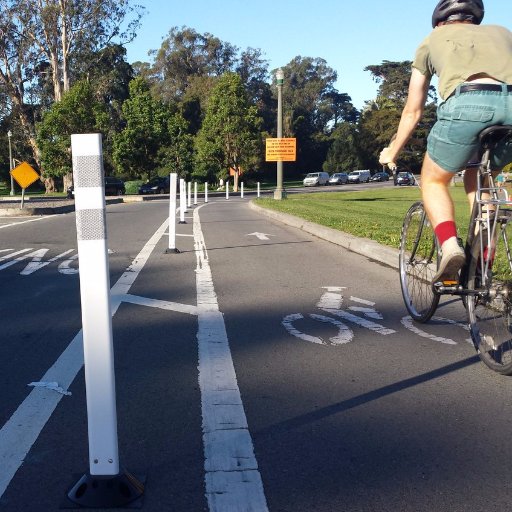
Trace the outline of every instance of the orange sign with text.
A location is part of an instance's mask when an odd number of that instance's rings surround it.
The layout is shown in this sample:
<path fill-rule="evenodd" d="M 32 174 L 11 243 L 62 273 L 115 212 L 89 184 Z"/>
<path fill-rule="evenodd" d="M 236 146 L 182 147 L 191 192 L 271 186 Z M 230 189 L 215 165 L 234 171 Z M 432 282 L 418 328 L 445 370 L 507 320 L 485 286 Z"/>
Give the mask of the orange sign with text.
<path fill-rule="evenodd" d="M 296 138 L 266 138 L 266 162 L 279 161 L 296 161 Z"/>
<path fill-rule="evenodd" d="M 13 169 L 10 173 L 15 180 L 22 189 L 25 189 L 37 180 L 39 177 L 38 173 L 26 162 L 23 162 Z"/>

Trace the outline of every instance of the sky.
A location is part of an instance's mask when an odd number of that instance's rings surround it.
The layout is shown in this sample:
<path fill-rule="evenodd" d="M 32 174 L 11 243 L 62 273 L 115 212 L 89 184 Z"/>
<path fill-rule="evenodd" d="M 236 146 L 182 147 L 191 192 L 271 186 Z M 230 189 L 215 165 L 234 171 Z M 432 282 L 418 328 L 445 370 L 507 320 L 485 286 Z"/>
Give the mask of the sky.
<path fill-rule="evenodd" d="M 361 109 L 366 101 L 376 98 L 378 85 L 372 79 L 371 73 L 363 70 L 366 66 L 380 64 L 385 60 L 394 61 L 412 60 L 417 46 L 430 31 L 432 12 L 436 4 L 435 0 L 259 0 L 254 2 L 242 0 L 133 0 L 147 9 L 135 41 L 126 45 L 128 62 L 142 61 L 151 62 L 148 50 L 158 50 L 172 27 L 188 26 L 201 34 L 208 33 L 243 50 L 249 47 L 260 49 L 271 70 L 287 64 L 296 56 L 322 58 L 338 73 L 338 80 L 335 85 L 339 92 L 348 94 L 356 108 Z M 484 0 L 486 12 L 484 23 L 502 25 L 512 30 L 512 8 L 510 0 Z"/>

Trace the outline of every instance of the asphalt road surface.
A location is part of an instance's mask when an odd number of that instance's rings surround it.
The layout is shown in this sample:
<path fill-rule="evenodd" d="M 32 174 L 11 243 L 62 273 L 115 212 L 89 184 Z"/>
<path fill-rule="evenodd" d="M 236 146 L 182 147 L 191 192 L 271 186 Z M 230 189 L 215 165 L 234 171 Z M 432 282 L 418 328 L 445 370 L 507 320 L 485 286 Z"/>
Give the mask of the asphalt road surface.
<path fill-rule="evenodd" d="M 256 213 L 241 197 L 227 199 L 215 197 L 188 210 L 185 224 L 177 224 L 177 254 L 165 253 L 169 245 L 167 225 L 169 208 L 166 200 L 107 206 L 107 225 L 112 297 L 119 455 L 122 466 L 146 482 L 143 499 L 135 504 L 146 511 L 290 512 L 373 511 L 504 511 L 512 498 L 512 451 L 508 442 L 512 426 L 512 379 L 492 373 L 479 362 L 470 341 L 460 300 L 444 300 L 432 322 L 425 325 L 412 324 L 402 304 L 397 271 Z M 89 467 L 86 399 L 82 356 L 79 281 L 74 213 L 46 217 L 3 219 L 0 223 L 0 390 L 0 511 L 51 512 L 73 505 L 65 499 L 67 490 Z M 28 384 L 58 382 L 56 389 Z"/>

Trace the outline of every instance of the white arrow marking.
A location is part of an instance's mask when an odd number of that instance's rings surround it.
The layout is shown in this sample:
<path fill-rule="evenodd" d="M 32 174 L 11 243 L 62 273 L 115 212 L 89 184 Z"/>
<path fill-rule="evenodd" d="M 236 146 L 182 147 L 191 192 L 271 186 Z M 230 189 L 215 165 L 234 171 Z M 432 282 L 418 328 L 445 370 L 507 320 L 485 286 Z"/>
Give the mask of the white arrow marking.
<path fill-rule="evenodd" d="M 245 235 L 248 236 L 255 236 L 260 240 L 269 240 L 269 236 L 275 236 L 273 235 L 263 233 L 255 232 L 253 233 Z"/>

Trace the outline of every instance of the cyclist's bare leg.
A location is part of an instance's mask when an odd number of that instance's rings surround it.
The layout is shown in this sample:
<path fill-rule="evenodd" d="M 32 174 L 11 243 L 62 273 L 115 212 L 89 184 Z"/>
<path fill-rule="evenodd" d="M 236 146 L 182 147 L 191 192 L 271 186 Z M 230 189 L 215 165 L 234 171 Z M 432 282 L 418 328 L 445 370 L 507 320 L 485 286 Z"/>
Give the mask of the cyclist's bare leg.
<path fill-rule="evenodd" d="M 427 214 L 434 229 L 442 222 L 451 221 L 455 221 L 453 201 L 449 192 L 449 187 L 450 183 L 453 178 L 453 173 L 448 172 L 443 169 L 437 164 L 426 154 L 424 160 L 421 173 L 421 187 L 423 200 Z"/>
<path fill-rule="evenodd" d="M 433 278 L 434 283 L 440 282 L 452 284 L 458 282 L 458 272 L 464 263 L 465 259 L 464 251 L 459 245 L 456 232 L 454 206 L 449 190 L 449 186 L 454 174 L 444 170 L 426 154 L 423 163 L 421 178 L 421 185 L 423 201 L 426 211 L 441 246 L 442 256 L 437 272 Z"/>
<path fill-rule="evenodd" d="M 464 186 L 465 190 L 468 200 L 470 211 L 471 213 L 476 194 L 477 186 L 477 168 L 470 168 L 465 170 L 464 177 Z"/>

